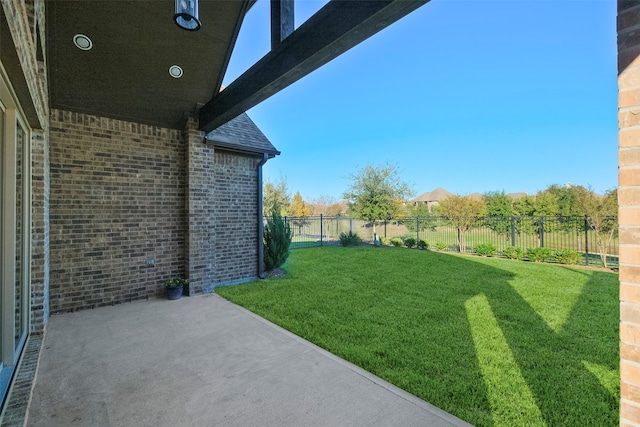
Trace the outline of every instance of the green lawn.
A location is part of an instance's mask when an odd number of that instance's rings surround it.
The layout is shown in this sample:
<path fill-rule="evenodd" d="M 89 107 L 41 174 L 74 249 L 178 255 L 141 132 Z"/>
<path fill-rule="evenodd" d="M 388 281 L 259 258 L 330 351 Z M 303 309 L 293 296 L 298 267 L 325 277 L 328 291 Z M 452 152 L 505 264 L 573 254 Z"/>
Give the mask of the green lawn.
<path fill-rule="evenodd" d="M 288 275 L 283 278 L 215 289 L 217 293 L 425 400 L 477 426 L 617 426 L 619 422 L 618 275 L 609 272 L 500 259 L 473 257 L 400 248 L 343 247 L 322 247 L 293 251 L 285 265 Z"/>

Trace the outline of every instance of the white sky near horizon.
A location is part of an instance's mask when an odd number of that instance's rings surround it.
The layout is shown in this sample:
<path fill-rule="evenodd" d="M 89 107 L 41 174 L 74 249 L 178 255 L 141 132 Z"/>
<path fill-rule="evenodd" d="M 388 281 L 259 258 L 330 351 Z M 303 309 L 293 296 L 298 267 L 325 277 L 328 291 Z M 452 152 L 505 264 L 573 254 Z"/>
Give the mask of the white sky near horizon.
<path fill-rule="evenodd" d="M 617 186 L 617 107 L 616 0 L 434 0 L 247 112 L 281 154 L 263 167 L 267 183 L 286 179 L 291 195 L 298 191 L 307 202 L 324 194 L 339 201 L 350 182 L 348 175 L 369 164 L 393 163 L 418 195 L 441 186 L 456 195 L 494 191 L 535 193 L 553 184 L 585 185 L 600 193 Z M 226 85 L 269 51 L 270 42 L 268 1 L 259 0 L 246 17 L 225 80 Z M 326 1 L 296 0 L 296 25 L 318 10 Z"/>

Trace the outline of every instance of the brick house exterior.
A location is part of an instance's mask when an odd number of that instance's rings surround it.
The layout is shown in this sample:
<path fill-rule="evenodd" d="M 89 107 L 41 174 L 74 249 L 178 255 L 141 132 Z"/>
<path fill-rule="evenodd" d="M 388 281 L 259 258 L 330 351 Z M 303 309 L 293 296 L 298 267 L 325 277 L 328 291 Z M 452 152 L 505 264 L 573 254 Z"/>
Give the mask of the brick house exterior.
<path fill-rule="evenodd" d="M 640 55 L 640 1 L 619 1 L 617 25 L 618 35 L 619 138 L 619 187 L 620 259 L 620 325 L 621 425 L 632 426 L 640 424 L 640 233 Z"/>
<path fill-rule="evenodd" d="M 190 294 L 211 292 L 215 285 L 241 282 L 258 278 L 258 233 L 257 218 L 258 206 L 257 153 L 278 154 L 265 137 L 246 139 L 248 152 L 241 154 L 219 150 L 189 123 L 185 131 L 162 128 L 52 109 L 50 116 L 50 277 L 49 306 L 52 313 L 90 308 L 163 295 L 163 282 L 173 276 L 187 276 L 191 279 Z M 258 128 L 245 114 L 230 123 L 245 125 L 253 130 Z"/>
<path fill-rule="evenodd" d="M 161 294 L 161 281 L 175 274 L 190 275 L 193 293 L 210 292 L 216 284 L 248 280 L 258 276 L 258 215 L 260 166 L 266 158 L 278 153 L 260 137 L 250 139 L 242 130 L 255 134 L 243 118 L 207 138 L 190 119 L 183 128 L 174 129 L 60 109 L 50 110 L 47 76 L 45 4 L 43 0 L 0 1 L 0 115 L 2 119 L 0 162 L 0 226 L 2 269 L 0 276 L 0 389 L 5 394 L 28 333 L 42 333 L 50 313 L 117 303 Z M 640 201 L 640 1 L 618 0 L 619 118 L 620 287 L 621 426 L 640 426 Z"/>
<path fill-rule="evenodd" d="M 45 2 L 34 0 L 2 1 L 0 25 L 1 99 L 2 139 L 6 139 L 0 159 L 2 166 L 2 256 L 2 336 L 17 336 L 1 344 L 0 387 L 3 399 L 28 334 L 41 334 L 51 314 L 115 304 L 164 295 L 164 281 L 175 276 L 190 277 L 189 295 L 213 291 L 216 285 L 256 280 L 260 274 L 259 237 L 261 216 L 260 169 L 267 159 L 280 154 L 244 113 L 206 136 L 194 118 L 187 118 L 183 128 L 175 129 L 81 112 L 50 108 L 46 69 Z M 9 313 L 7 299 L 17 314 Z"/>

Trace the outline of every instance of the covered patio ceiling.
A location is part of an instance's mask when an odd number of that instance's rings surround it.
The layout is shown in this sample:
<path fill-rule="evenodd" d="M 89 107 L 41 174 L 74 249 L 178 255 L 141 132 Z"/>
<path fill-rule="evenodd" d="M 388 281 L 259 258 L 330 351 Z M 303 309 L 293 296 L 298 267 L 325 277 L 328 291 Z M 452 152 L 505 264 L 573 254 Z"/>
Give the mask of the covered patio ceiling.
<path fill-rule="evenodd" d="M 153 125 L 181 129 L 188 115 L 199 117 L 201 130 L 211 131 L 261 102 L 422 5 L 429 0 L 333 0 L 293 32 L 293 0 L 271 0 L 280 12 L 272 22 L 272 35 L 265 34 L 266 39 L 277 35 L 284 39 L 272 44 L 273 50 L 220 93 L 221 86 L 244 16 L 255 0 L 201 0 L 199 9 L 202 28 L 194 33 L 180 29 L 172 22 L 175 6 L 174 0 L 57 0 L 46 3 L 47 23 L 46 55 L 51 107 Z M 89 51 L 74 46 L 74 38 L 78 33 L 89 37 L 93 46 Z M 173 77 L 169 70 L 175 64 L 183 70 L 180 78 Z M 290 25 L 291 30 L 281 34 L 283 26 Z"/>

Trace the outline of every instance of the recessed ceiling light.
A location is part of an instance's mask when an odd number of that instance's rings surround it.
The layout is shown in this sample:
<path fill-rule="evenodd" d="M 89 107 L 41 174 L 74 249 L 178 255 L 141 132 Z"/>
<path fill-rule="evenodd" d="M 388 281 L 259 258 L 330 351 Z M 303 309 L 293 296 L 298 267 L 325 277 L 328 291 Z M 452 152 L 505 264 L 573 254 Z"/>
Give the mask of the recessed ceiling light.
<path fill-rule="evenodd" d="M 91 39 L 87 36 L 83 34 L 77 34 L 73 37 L 73 41 L 76 47 L 82 50 L 86 51 L 91 49 L 93 45 Z"/>
<path fill-rule="evenodd" d="M 172 65 L 169 69 L 169 73 L 171 76 L 172 77 L 177 79 L 178 78 L 182 77 L 183 73 L 183 71 L 181 67 L 177 65 Z"/>

